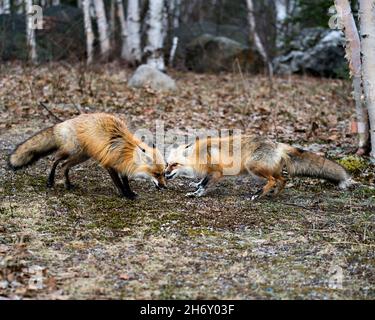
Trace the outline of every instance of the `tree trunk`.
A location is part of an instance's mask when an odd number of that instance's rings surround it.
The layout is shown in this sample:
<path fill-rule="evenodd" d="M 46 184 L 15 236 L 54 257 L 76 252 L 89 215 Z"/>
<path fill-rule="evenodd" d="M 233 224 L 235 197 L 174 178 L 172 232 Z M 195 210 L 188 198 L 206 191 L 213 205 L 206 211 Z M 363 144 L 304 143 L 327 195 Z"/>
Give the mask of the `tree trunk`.
<path fill-rule="evenodd" d="M 13 5 L 15 10 L 17 14 L 22 14 L 24 11 L 24 0 L 14 0 Z"/>
<path fill-rule="evenodd" d="M 360 16 L 361 37 L 362 39 L 361 43 L 362 51 L 362 77 L 364 90 L 370 125 L 371 149 L 370 155 L 375 162 L 375 61 L 374 57 L 375 53 L 375 0 L 359 0 L 360 8 L 359 12 Z"/>
<path fill-rule="evenodd" d="M 114 1 L 111 1 L 110 5 L 109 24 L 109 31 L 111 43 L 111 47 L 114 47 L 115 45 L 115 27 L 116 29 L 115 21 L 116 11 L 115 7 L 116 5 Z"/>
<path fill-rule="evenodd" d="M 96 15 L 98 28 L 100 47 L 101 55 L 103 59 L 107 59 L 110 51 L 110 41 L 108 31 L 108 25 L 103 0 L 93 0 Z"/>
<path fill-rule="evenodd" d="M 52 6 L 55 6 L 60 5 L 60 0 L 52 0 Z"/>
<path fill-rule="evenodd" d="M 122 50 L 121 57 L 125 59 L 126 59 L 127 47 L 127 26 L 125 17 L 123 1 L 121 0 L 116 0 L 117 10 L 117 14 L 120 24 L 121 32 L 122 46 Z"/>
<path fill-rule="evenodd" d="M 84 19 L 84 25 L 86 37 L 86 42 L 87 60 L 87 64 L 88 64 L 92 63 L 93 59 L 93 50 L 94 34 L 93 34 L 91 18 L 90 11 L 90 6 L 91 0 L 83 0 L 82 3 Z"/>
<path fill-rule="evenodd" d="M 3 0 L 3 8 L 2 6 L 3 12 L 1 13 L 6 14 L 10 14 L 11 12 L 10 7 L 11 9 L 10 0 Z"/>
<path fill-rule="evenodd" d="M 26 35 L 27 45 L 29 52 L 29 57 L 30 59 L 33 63 L 37 62 L 36 42 L 34 24 L 33 9 L 33 5 L 32 0 L 25 0 L 26 22 Z"/>
<path fill-rule="evenodd" d="M 181 0 L 172 0 L 171 3 L 172 3 L 171 7 L 172 19 L 172 25 L 173 29 L 177 29 L 178 28 L 180 23 L 181 5 Z"/>
<path fill-rule="evenodd" d="M 286 0 L 275 0 L 276 16 L 277 37 L 276 41 L 276 45 L 278 49 L 282 48 L 284 42 L 285 34 L 285 20 L 287 17 L 287 4 Z"/>
<path fill-rule="evenodd" d="M 357 28 L 351 9 L 350 4 L 348 0 L 335 0 L 336 9 L 344 30 L 346 41 L 346 56 L 348 60 L 350 72 L 353 80 L 353 89 L 354 87 L 353 95 L 356 107 L 357 125 L 359 138 L 358 145 L 359 148 L 357 152 L 359 154 L 365 153 L 369 143 L 368 112 L 362 100 L 362 96 L 363 92 L 362 87 L 362 77 L 361 54 L 361 44 L 359 34 Z"/>
<path fill-rule="evenodd" d="M 141 38 L 140 33 L 141 31 L 139 7 L 139 0 L 128 0 L 127 13 L 126 29 L 127 33 L 126 40 L 123 45 L 122 56 L 123 58 L 133 65 L 137 65 L 141 60 L 142 56 L 141 51 Z"/>
<path fill-rule="evenodd" d="M 263 44 L 256 29 L 256 24 L 254 12 L 254 8 L 253 1 L 251 0 L 246 0 L 247 4 L 248 12 L 248 20 L 252 39 L 254 40 L 254 43 L 258 51 L 262 57 L 265 64 L 267 66 L 268 72 L 270 79 L 272 79 L 273 75 L 273 68 L 272 63 L 270 60 Z"/>
<path fill-rule="evenodd" d="M 145 50 L 148 57 L 147 60 L 147 64 L 161 71 L 165 71 L 165 66 L 163 54 L 163 34 L 164 36 L 163 27 L 163 16 L 164 0 L 149 0 L 149 27 L 147 35 L 147 46 Z"/>

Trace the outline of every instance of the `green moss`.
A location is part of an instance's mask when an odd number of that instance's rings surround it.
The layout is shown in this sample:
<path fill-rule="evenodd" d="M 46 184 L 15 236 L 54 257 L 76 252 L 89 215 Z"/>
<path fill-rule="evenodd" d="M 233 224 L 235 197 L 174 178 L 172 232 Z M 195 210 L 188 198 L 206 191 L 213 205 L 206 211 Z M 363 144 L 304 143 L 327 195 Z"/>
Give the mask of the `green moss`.
<path fill-rule="evenodd" d="M 349 155 L 337 161 L 340 164 L 351 173 L 358 173 L 367 168 L 368 164 L 365 159 L 355 155 Z"/>

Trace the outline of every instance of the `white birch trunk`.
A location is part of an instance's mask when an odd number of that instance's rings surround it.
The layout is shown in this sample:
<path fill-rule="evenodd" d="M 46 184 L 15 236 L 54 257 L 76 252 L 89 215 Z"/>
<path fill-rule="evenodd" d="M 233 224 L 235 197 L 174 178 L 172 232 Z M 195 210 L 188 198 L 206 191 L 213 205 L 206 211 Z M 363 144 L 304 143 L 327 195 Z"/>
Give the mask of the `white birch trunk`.
<path fill-rule="evenodd" d="M 179 27 L 181 10 L 181 0 L 170 0 L 169 8 L 170 10 L 169 14 L 172 15 L 171 24 L 172 29 L 176 29 Z"/>
<path fill-rule="evenodd" d="M 178 39 L 179 41 L 178 37 L 173 37 L 171 50 L 170 52 L 169 63 L 168 61 L 169 66 L 173 66 L 173 63 L 175 56 L 178 44 Z"/>
<path fill-rule="evenodd" d="M 272 80 L 273 74 L 273 69 L 271 61 L 269 59 L 268 55 L 262 42 L 256 29 L 256 24 L 254 12 L 254 8 L 253 1 L 251 0 L 246 0 L 247 4 L 248 12 L 248 20 L 251 34 L 254 41 L 254 43 L 258 51 L 262 57 L 266 65 L 268 70 L 269 76 Z"/>
<path fill-rule="evenodd" d="M 276 16 L 277 36 L 276 42 L 277 48 L 281 48 L 283 44 L 283 39 L 285 36 L 285 20 L 287 17 L 287 0 L 275 0 Z"/>
<path fill-rule="evenodd" d="M 363 92 L 362 87 L 362 77 L 361 54 L 361 46 L 359 34 L 357 28 L 351 9 L 350 4 L 348 0 L 335 0 L 336 9 L 344 30 L 346 41 L 346 56 L 348 60 L 351 76 L 353 80 L 353 96 L 355 101 L 358 133 L 359 137 L 358 146 L 359 148 L 358 153 L 364 153 L 366 148 L 368 147 L 369 139 L 368 114 L 366 107 L 362 100 L 362 96 Z"/>
<path fill-rule="evenodd" d="M 11 0 L 3 0 L 3 12 L 1 13 L 5 14 L 9 14 L 11 13 L 10 8 L 11 8 L 10 1 Z"/>
<path fill-rule="evenodd" d="M 26 20 L 26 35 L 27 45 L 29 52 L 29 56 L 30 60 L 34 63 L 37 62 L 36 42 L 34 24 L 33 11 L 32 7 L 33 5 L 32 0 L 25 0 Z"/>
<path fill-rule="evenodd" d="M 103 0 L 93 0 L 96 15 L 98 28 L 99 37 L 100 49 L 102 57 L 102 58 L 106 59 L 108 57 L 110 50 L 110 41 L 108 29 L 108 25 Z"/>
<path fill-rule="evenodd" d="M 359 14 L 360 14 L 361 41 L 362 53 L 362 77 L 364 90 L 370 125 L 371 149 L 370 156 L 375 162 L 375 58 L 374 60 L 375 52 L 375 0 L 359 0 L 360 8 Z"/>
<path fill-rule="evenodd" d="M 165 66 L 163 54 L 163 41 L 164 43 L 163 34 L 164 36 L 163 27 L 163 16 L 164 0 L 149 0 L 149 28 L 147 34 L 147 46 L 145 49 L 148 57 L 147 60 L 147 64 L 161 71 L 165 71 Z"/>
<path fill-rule="evenodd" d="M 128 0 L 127 13 L 126 29 L 127 35 L 126 40 L 124 43 L 122 53 L 122 57 L 126 60 L 131 64 L 135 65 L 140 62 L 142 57 L 141 50 L 141 32 L 140 15 L 139 0 Z"/>
<path fill-rule="evenodd" d="M 14 6 L 16 10 L 15 10 L 17 14 L 22 14 L 24 11 L 24 0 L 15 0 L 14 2 Z"/>
<path fill-rule="evenodd" d="M 82 3 L 83 12 L 84 18 L 84 25 L 86 37 L 86 42 L 87 60 L 87 64 L 88 64 L 92 63 L 93 59 L 93 48 L 94 36 L 92 28 L 92 24 L 90 12 L 90 6 L 91 0 L 83 0 Z"/>

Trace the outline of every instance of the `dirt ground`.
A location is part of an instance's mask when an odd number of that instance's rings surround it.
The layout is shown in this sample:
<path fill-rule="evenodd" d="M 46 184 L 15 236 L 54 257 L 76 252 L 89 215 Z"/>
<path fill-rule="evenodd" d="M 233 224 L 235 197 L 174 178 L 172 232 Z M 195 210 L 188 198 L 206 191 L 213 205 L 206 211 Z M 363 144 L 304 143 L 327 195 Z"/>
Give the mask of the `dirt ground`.
<path fill-rule="evenodd" d="M 91 161 L 72 169 L 72 180 L 78 187 L 72 191 L 65 191 L 60 174 L 54 189 L 46 190 L 46 177 L 52 161 L 51 156 L 26 169 L 14 173 L 7 168 L 7 158 L 13 147 L 35 132 L 53 124 L 55 120 L 37 101 L 45 101 L 53 113 L 61 119 L 67 119 L 81 112 L 105 111 L 125 115 L 132 129 L 153 127 L 155 119 L 164 120 L 166 129 L 209 128 L 237 128 L 247 133 L 263 135 L 319 152 L 333 159 L 340 159 L 355 152 L 355 136 L 350 132 L 354 109 L 348 81 L 303 77 L 275 78 L 272 89 L 265 77 L 236 74 L 211 75 L 171 72 L 180 87 L 176 94 L 159 94 L 148 89 L 134 90 L 125 87 L 131 71 L 118 64 L 110 64 L 99 70 L 87 70 L 80 66 L 52 65 L 37 67 L 4 64 L 0 70 L 0 176 L 0 299 L 224 299 L 375 299 L 375 247 L 374 224 L 375 209 L 374 168 L 364 157 L 359 168 L 351 168 L 354 178 L 362 184 L 349 191 L 341 191 L 331 184 L 315 179 L 290 178 L 286 191 L 278 197 L 252 202 L 248 199 L 262 183 L 250 177 L 225 178 L 202 199 L 187 199 L 184 194 L 190 190 L 187 179 L 172 181 L 165 192 L 158 192 L 148 181 L 130 181 L 140 198 L 135 202 L 119 198 L 106 172 Z"/>

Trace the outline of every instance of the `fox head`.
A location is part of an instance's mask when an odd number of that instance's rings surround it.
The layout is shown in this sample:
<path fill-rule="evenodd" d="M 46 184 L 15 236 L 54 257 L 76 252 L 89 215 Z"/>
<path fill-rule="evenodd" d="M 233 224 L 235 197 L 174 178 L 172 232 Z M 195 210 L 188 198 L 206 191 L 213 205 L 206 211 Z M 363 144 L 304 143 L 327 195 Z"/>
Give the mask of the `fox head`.
<path fill-rule="evenodd" d="M 195 175 L 193 166 L 191 165 L 190 156 L 193 148 L 193 144 L 187 144 L 178 146 L 172 148 L 167 159 L 167 166 L 165 172 L 165 176 L 167 180 L 172 180 L 179 176 L 182 176 L 190 178 L 194 177 Z"/>
<path fill-rule="evenodd" d="M 165 161 L 162 155 L 158 149 L 154 145 L 152 148 L 144 144 L 140 144 L 136 146 L 135 154 L 135 158 L 136 168 L 133 176 L 139 177 L 143 177 L 149 179 L 153 182 L 157 189 L 166 188 L 166 183 L 164 175 L 165 165 Z"/>

